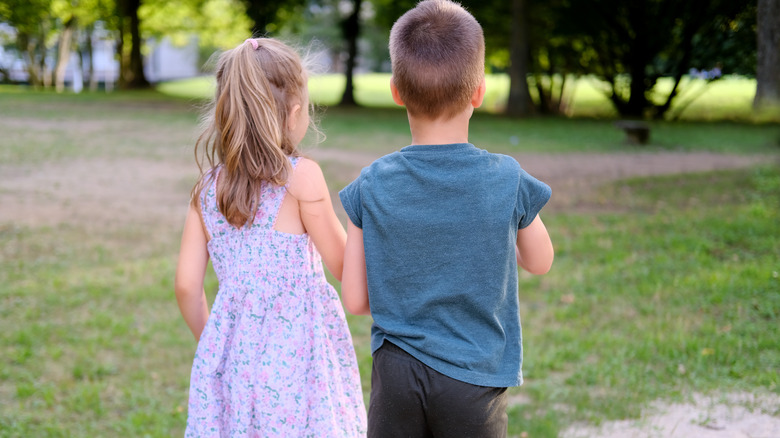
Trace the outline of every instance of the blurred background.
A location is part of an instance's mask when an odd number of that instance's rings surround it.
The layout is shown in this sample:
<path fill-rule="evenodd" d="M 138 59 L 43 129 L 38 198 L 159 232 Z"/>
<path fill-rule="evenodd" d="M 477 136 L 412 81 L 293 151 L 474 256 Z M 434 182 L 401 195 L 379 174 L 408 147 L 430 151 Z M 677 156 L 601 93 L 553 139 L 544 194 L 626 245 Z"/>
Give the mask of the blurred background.
<path fill-rule="evenodd" d="M 780 437 L 780 42 L 780 0 L 488 0 L 462 2 L 483 25 L 487 45 L 485 105 L 472 117 L 469 140 L 478 147 L 515 157 L 525 170 L 551 185 L 554 195 L 542 214 L 557 251 L 552 271 L 544 276 L 519 275 L 525 385 L 509 389 L 509 437 Z M 337 193 L 373 160 L 410 143 L 406 112 L 392 103 L 387 39 L 392 22 L 416 2 L 380 0 L 260 1 L 218 0 L 25 0 L 0 2 L 0 437 L 166 437 L 183 435 L 191 365 L 196 345 L 176 306 L 173 283 L 183 220 L 198 171 L 193 154 L 203 108 L 213 93 L 210 57 L 253 36 L 274 36 L 298 47 L 312 65 L 309 89 L 323 138 L 311 133 L 300 148 L 322 166 L 337 215 L 347 224 Z M 370 389 L 370 316 L 348 316 L 367 403 Z M 211 303 L 218 287 L 210 269 L 205 288 Z"/>
<path fill-rule="evenodd" d="M 748 109 L 776 105 L 780 91 L 780 66 L 777 35 L 780 19 L 776 0 L 700 1 L 644 0 L 630 3 L 614 0 L 492 1 L 462 1 L 484 27 L 487 44 L 487 73 L 494 77 L 502 98 L 490 101 L 489 110 L 516 116 L 532 114 L 574 114 L 580 101 L 602 98 L 610 104 L 602 110 L 627 118 L 677 119 L 710 88 L 710 84 L 726 81 L 743 100 L 730 102 L 744 118 Z M 138 89 L 174 80 L 199 77 L 214 51 L 233 47 L 249 35 L 279 37 L 307 48 L 319 66 L 319 73 L 339 74 L 343 81 L 333 83 L 330 95 L 321 97 L 326 104 L 389 104 L 366 95 L 363 101 L 354 80 L 355 75 L 390 72 L 387 43 L 390 26 L 401 13 L 414 5 L 415 1 L 364 0 L 297 0 L 275 1 L 205 0 L 158 1 L 154 0 L 34 0 L 0 2 L 0 81 L 63 91 Z"/>

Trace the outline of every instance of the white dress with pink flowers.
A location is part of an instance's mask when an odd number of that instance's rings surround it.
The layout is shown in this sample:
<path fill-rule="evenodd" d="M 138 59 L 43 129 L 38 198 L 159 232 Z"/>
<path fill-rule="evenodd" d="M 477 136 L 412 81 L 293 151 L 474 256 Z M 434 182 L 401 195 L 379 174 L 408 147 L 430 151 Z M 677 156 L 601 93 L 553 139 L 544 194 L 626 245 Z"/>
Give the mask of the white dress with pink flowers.
<path fill-rule="evenodd" d="M 326 281 L 320 256 L 307 234 L 297 235 L 275 231 L 273 226 L 287 188 L 266 184 L 263 188 L 258 212 L 253 224 L 239 229 L 229 224 L 216 206 L 216 181 L 203 191 L 200 201 L 204 224 L 210 237 L 208 249 L 219 284 L 219 289 L 197 349 L 192 368 L 186 437 L 230 436 L 273 437 L 365 437 L 366 415 L 353 343 L 337 292 Z M 298 160 L 292 157 L 293 167 Z"/>

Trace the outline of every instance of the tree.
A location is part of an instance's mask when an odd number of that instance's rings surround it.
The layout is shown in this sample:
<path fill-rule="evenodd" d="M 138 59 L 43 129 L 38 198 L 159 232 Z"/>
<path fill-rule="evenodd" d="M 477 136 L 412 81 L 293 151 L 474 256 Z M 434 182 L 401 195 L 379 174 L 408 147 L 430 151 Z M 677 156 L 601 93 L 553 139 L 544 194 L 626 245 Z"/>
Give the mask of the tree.
<path fill-rule="evenodd" d="M 77 19 L 74 15 L 70 15 L 64 22 L 58 40 L 57 63 L 55 69 L 55 87 L 58 93 L 64 91 L 65 72 L 70 58 L 71 46 L 76 28 Z"/>
<path fill-rule="evenodd" d="M 77 2 L 65 0 L 51 0 L 51 13 L 55 20 L 59 34 L 57 40 L 57 53 L 54 82 L 57 91 L 61 93 L 64 89 L 65 74 L 70 58 L 71 52 L 75 49 L 80 53 L 82 52 L 78 40 L 79 29 L 84 28 L 90 33 L 98 19 L 106 19 L 111 6 L 108 4 L 109 0 L 81 0 Z M 84 42 L 89 45 L 91 54 L 91 38 L 86 38 Z M 90 67 L 92 62 L 91 56 L 89 57 Z M 89 72 L 91 78 L 92 67 Z"/>
<path fill-rule="evenodd" d="M 529 36 L 529 20 L 527 14 L 527 0 L 512 0 L 511 13 L 512 27 L 510 45 L 510 64 L 509 68 L 510 86 L 506 109 L 506 115 L 521 117 L 530 115 L 532 111 L 532 103 L 527 81 L 529 70 L 530 53 Z"/>
<path fill-rule="evenodd" d="M 243 41 L 249 36 L 252 23 L 245 12 L 244 4 L 237 0 L 146 0 L 139 11 L 142 22 L 142 32 L 144 36 L 159 41 L 167 38 L 174 46 L 184 46 L 191 43 L 193 38 L 197 38 L 198 44 L 209 56 L 215 49 L 224 49 L 231 48 Z"/>
<path fill-rule="evenodd" d="M 118 34 L 117 53 L 120 59 L 120 87 L 127 89 L 136 89 L 147 88 L 151 85 L 145 77 L 142 51 L 142 41 L 140 27 L 140 21 L 138 12 L 141 5 L 141 0 L 117 0 Z M 129 51 L 125 46 L 128 41 L 128 35 L 130 44 Z"/>
<path fill-rule="evenodd" d="M 284 12 L 304 5 L 305 0 L 245 0 L 244 2 L 247 15 L 253 23 L 251 31 L 254 36 L 265 36 L 279 28 L 288 19 L 293 17 L 285 16 Z"/>
<path fill-rule="evenodd" d="M 728 0 L 691 0 L 683 2 L 675 0 L 638 0 L 627 2 L 620 0 L 583 0 L 570 3 L 565 12 L 566 24 L 585 44 L 580 52 L 587 69 L 609 84 L 606 93 L 620 115 L 631 118 L 663 117 L 679 94 L 681 81 L 691 68 L 714 67 L 717 59 L 744 56 L 744 48 L 721 37 L 741 24 L 739 17 L 754 4 L 754 0 L 739 2 Z M 659 101 L 654 100 L 655 86 L 661 77 L 672 77 L 673 83 L 671 91 Z M 697 66 L 692 63 L 695 58 L 714 63 L 708 66 Z M 705 60 L 707 52 L 712 56 Z M 723 43 L 715 47 L 715 42 Z"/>
<path fill-rule="evenodd" d="M 352 9 L 348 16 L 341 23 L 341 27 L 343 35 L 347 48 L 347 56 L 345 73 L 346 79 L 345 89 L 339 105 L 344 106 L 356 106 L 357 104 L 354 95 L 354 70 L 356 66 L 357 54 L 357 45 L 361 27 L 360 24 L 360 13 L 362 0 L 352 0 Z"/>
<path fill-rule="evenodd" d="M 46 65 L 47 40 L 52 27 L 51 6 L 51 0 L 9 0 L 0 2 L 0 19 L 16 29 L 16 44 L 18 52 L 22 55 L 25 61 L 30 84 L 37 87 L 44 86 L 51 81 Z"/>
<path fill-rule="evenodd" d="M 757 85 L 754 103 L 755 108 L 767 106 L 780 106 L 780 0 L 758 0 L 757 15 L 758 28 L 757 33 L 757 69 L 756 73 Z"/>

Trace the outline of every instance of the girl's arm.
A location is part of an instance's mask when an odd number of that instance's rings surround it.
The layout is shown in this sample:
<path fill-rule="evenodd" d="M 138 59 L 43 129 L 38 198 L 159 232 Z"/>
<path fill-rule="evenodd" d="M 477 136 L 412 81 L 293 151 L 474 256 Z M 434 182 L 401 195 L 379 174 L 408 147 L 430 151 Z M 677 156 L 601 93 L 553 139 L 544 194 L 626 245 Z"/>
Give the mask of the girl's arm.
<path fill-rule="evenodd" d="M 209 257 L 207 249 L 207 238 L 201 222 L 200 213 L 195 206 L 191 205 L 188 211 L 183 231 L 175 280 L 175 292 L 178 304 L 185 321 L 194 335 L 195 339 L 199 340 L 209 315 L 208 306 L 203 285 L 207 265 Z"/>
<path fill-rule="evenodd" d="M 347 241 L 344 259 L 344 270 L 341 293 L 345 307 L 351 314 L 370 314 L 364 246 L 362 230 L 349 221 L 347 235 Z"/>
<path fill-rule="evenodd" d="M 334 211 L 329 191 L 321 169 L 317 163 L 303 157 L 296 167 L 288 186 L 289 193 L 298 200 L 301 221 L 303 225 L 323 259 L 325 265 L 330 272 L 338 281 L 342 280 L 343 259 L 346 240 L 346 234 Z"/>
<path fill-rule="evenodd" d="M 529 226 L 518 230 L 516 249 L 517 262 L 520 267 L 529 272 L 536 275 L 541 275 L 547 273 L 551 267 L 554 256 L 554 250 L 547 230 L 538 214 Z"/>

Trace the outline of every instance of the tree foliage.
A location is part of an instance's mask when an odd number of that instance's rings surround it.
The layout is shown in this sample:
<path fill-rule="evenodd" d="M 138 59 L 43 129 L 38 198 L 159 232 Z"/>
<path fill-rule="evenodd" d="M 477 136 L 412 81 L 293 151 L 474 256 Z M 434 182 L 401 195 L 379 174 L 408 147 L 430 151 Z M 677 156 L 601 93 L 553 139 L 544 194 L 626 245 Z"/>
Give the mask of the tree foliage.
<path fill-rule="evenodd" d="M 51 13 L 51 0 L 5 0 L 0 2 L 0 20 L 14 27 L 16 31 L 16 48 L 24 60 L 27 66 L 27 70 L 31 83 L 35 85 L 43 85 L 48 76 L 45 61 L 48 42 L 51 30 L 54 26 L 54 20 Z"/>
<path fill-rule="evenodd" d="M 289 12 L 300 12 L 300 8 L 306 4 L 306 0 L 243 0 L 246 14 L 253 23 L 251 31 L 254 36 L 270 36 L 290 20 L 295 20 L 298 14 Z"/>
<path fill-rule="evenodd" d="M 604 92 L 621 115 L 628 117 L 668 117 L 670 107 L 684 95 L 692 69 L 751 75 L 756 73 L 757 56 L 756 41 L 758 2 L 780 9 L 777 0 L 522 0 L 460 0 L 482 25 L 486 41 L 486 65 L 489 70 L 511 74 L 509 112 L 527 115 L 530 102 L 538 113 L 555 113 L 565 110 L 567 80 L 586 74 L 597 78 L 604 84 Z M 382 65 L 387 57 L 386 39 L 391 26 L 399 16 L 417 4 L 415 0 L 0 0 L 0 20 L 15 28 L 15 48 L 25 61 L 34 84 L 59 84 L 72 46 L 76 53 L 90 53 L 91 32 L 97 22 L 115 36 L 123 85 L 144 87 L 142 46 L 146 40 L 168 38 L 175 44 L 184 45 L 196 35 L 202 48 L 230 48 L 251 34 L 258 36 L 291 35 L 316 37 L 330 49 L 338 66 L 343 61 L 349 79 L 358 62 L 369 59 L 373 67 Z M 777 52 L 771 36 L 777 34 L 777 20 L 771 22 L 773 14 L 762 28 L 770 28 L 763 54 Z M 671 78 L 674 86 L 662 95 L 657 85 L 661 77 Z M 350 80 L 343 101 L 354 102 Z M 49 65 L 54 57 L 57 66 Z"/>
<path fill-rule="evenodd" d="M 225 49 L 233 47 L 251 35 L 252 22 L 244 12 L 244 5 L 237 1 L 225 0 L 145 0 L 139 11 L 142 21 L 142 31 L 145 36 L 157 40 L 167 38 L 176 46 L 183 46 L 191 42 L 196 37 L 201 46 Z"/>
<path fill-rule="evenodd" d="M 673 101 L 680 93 L 679 86 L 684 76 L 693 68 L 703 69 L 724 68 L 738 72 L 745 67 L 743 57 L 756 50 L 743 35 L 751 33 L 750 8 L 754 8 L 755 0 L 740 2 L 729 0 L 637 0 L 630 2 L 618 0 L 578 0 L 564 5 L 562 17 L 569 37 L 582 41 L 583 45 L 577 52 L 579 64 L 588 72 L 597 76 L 608 84 L 606 94 L 621 116 L 662 118 L 670 108 Z M 655 87 L 661 77 L 671 77 L 675 81 L 672 90 L 665 96 L 655 97 Z"/>

